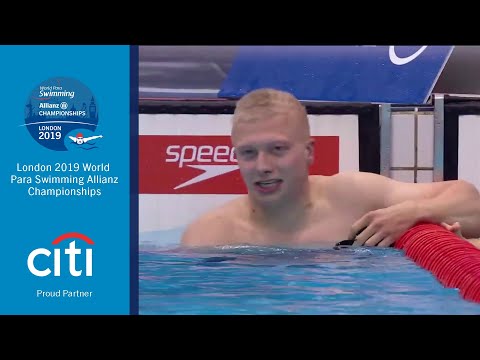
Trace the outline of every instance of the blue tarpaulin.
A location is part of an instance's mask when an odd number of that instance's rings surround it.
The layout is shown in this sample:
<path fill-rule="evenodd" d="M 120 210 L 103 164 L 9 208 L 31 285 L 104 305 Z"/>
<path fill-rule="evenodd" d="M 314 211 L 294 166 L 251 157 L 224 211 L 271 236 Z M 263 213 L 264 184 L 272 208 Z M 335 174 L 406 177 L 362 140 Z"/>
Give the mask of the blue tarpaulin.
<path fill-rule="evenodd" d="M 451 54 L 454 46 L 241 46 L 235 54 L 231 66 L 218 92 L 218 97 L 236 99 L 255 89 L 266 87 L 270 87 L 291 92 L 300 100 L 311 101 L 330 101 L 405 104 L 423 104 L 427 102 L 435 84 Z"/>

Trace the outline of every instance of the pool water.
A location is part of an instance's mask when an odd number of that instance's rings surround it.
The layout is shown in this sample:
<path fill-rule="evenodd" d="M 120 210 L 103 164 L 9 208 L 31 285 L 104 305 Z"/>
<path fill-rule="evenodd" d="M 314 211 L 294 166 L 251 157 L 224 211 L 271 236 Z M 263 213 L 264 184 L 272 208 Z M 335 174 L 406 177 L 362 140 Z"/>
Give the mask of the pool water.
<path fill-rule="evenodd" d="M 399 250 L 391 248 L 305 249 L 271 248 L 248 246 L 230 246 L 198 250 L 182 249 L 174 245 L 159 247 L 150 245 L 140 246 L 139 261 L 139 313 L 144 315 L 155 314 L 216 314 L 227 315 L 246 314 L 250 315 L 267 314 L 480 314 L 480 304 L 461 299 L 458 289 L 444 288 L 431 273 L 419 267 Z"/>

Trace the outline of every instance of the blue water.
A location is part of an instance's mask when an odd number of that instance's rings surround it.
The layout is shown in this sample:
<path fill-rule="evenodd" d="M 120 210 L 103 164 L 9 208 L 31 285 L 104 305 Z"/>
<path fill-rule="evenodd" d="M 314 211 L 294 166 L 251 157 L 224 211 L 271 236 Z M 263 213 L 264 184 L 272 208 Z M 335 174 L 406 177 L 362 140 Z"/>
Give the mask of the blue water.
<path fill-rule="evenodd" d="M 462 299 L 458 289 L 444 288 L 431 273 L 419 267 L 399 250 L 375 248 L 325 249 L 299 249 L 269 248 L 245 246 L 213 248 L 193 251 L 172 246 L 160 248 L 152 246 L 141 246 L 139 256 L 139 314 L 480 314 L 480 305 Z"/>

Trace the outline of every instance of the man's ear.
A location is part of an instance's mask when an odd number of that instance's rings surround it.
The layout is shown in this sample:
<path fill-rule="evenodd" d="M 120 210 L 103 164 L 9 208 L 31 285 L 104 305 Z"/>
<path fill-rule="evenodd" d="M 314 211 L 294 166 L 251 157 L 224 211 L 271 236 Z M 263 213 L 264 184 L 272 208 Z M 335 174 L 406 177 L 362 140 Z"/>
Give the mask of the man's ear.
<path fill-rule="evenodd" d="M 314 159 L 314 146 L 315 142 L 313 138 L 311 138 L 307 141 L 305 152 L 306 150 L 306 156 L 308 164 L 310 165 L 313 163 Z"/>

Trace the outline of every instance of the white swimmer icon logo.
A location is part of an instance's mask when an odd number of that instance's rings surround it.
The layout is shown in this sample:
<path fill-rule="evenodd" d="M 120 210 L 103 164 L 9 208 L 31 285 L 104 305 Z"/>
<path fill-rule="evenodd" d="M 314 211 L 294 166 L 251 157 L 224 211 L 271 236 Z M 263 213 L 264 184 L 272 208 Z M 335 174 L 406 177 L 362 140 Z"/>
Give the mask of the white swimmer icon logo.
<path fill-rule="evenodd" d="M 103 135 L 95 136 L 85 137 L 84 138 L 82 133 L 79 133 L 75 136 L 77 137 L 69 136 L 69 137 L 72 141 L 78 145 L 81 145 L 88 142 L 89 141 L 99 138 L 103 138 Z"/>
<path fill-rule="evenodd" d="M 400 57 L 396 54 L 395 50 L 395 46 L 389 46 L 389 57 L 392 63 L 396 65 L 404 65 L 409 63 L 417 58 L 420 54 L 424 52 L 427 47 L 428 46 L 423 46 L 413 54 L 407 57 Z"/>

